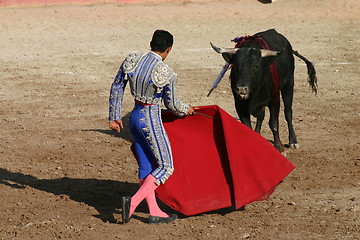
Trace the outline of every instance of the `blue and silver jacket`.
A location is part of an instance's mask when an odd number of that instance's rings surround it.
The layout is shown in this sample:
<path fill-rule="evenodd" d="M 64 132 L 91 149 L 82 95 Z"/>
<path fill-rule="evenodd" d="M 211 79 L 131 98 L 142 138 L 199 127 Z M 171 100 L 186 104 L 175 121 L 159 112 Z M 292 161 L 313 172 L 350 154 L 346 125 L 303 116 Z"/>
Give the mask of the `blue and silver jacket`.
<path fill-rule="evenodd" d="M 122 102 L 124 91 L 128 81 L 130 82 L 130 87 L 131 93 L 135 100 L 139 101 L 146 104 L 161 104 L 162 99 L 167 109 L 168 109 L 178 116 L 183 116 L 188 112 L 189 104 L 179 101 L 176 95 L 176 88 L 177 76 L 170 67 L 163 62 L 161 56 L 151 51 L 146 54 L 142 54 L 139 52 L 134 52 L 129 54 L 122 63 L 113 83 L 111 86 L 109 102 L 109 121 L 121 120 L 122 117 L 121 112 Z"/>

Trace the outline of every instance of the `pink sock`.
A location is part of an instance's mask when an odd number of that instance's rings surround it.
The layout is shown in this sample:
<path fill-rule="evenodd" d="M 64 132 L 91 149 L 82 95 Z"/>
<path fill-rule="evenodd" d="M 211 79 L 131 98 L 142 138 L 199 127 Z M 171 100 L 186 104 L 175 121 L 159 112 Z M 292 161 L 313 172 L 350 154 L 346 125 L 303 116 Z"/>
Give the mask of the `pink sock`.
<path fill-rule="evenodd" d="M 152 211 L 155 205 L 159 210 L 159 208 L 156 201 L 155 194 L 155 190 L 158 186 L 155 183 L 156 179 L 153 175 L 149 174 L 145 179 L 144 178 L 140 188 L 131 199 L 130 209 L 129 216 L 131 216 L 135 210 L 138 205 L 146 198 L 149 197 L 150 203 L 148 201 L 149 210 L 151 215 L 152 215 Z M 169 215 L 165 214 L 165 218 Z M 160 214 L 157 211 L 156 214 Z"/>
<path fill-rule="evenodd" d="M 155 195 L 155 191 L 153 191 L 145 198 L 148 206 L 149 210 L 151 216 L 164 217 L 169 217 L 169 215 L 162 211 L 159 207 L 157 203 L 156 197 Z M 145 180 L 146 179 L 139 179 L 140 181 L 140 186 L 142 186 Z"/>

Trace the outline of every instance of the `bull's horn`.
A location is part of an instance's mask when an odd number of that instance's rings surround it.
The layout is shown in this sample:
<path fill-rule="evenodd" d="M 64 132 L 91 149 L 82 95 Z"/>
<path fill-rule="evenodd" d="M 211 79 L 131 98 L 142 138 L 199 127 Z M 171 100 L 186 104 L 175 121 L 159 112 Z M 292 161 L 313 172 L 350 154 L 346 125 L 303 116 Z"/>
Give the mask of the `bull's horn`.
<path fill-rule="evenodd" d="M 260 49 L 261 53 L 262 58 L 263 57 L 276 56 L 277 56 L 281 54 L 281 52 L 279 51 L 268 50 L 264 49 Z"/>
<path fill-rule="evenodd" d="M 238 49 L 239 48 L 221 48 L 217 47 L 210 42 L 211 47 L 218 53 L 222 54 L 223 53 L 228 53 L 235 54 Z"/>

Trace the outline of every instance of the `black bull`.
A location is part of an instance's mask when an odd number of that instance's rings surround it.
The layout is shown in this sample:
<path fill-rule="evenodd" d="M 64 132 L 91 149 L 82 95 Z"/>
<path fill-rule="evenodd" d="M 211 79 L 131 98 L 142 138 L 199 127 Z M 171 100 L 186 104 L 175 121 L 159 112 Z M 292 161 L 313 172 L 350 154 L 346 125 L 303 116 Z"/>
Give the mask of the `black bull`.
<path fill-rule="evenodd" d="M 264 119 L 266 105 L 269 109 L 270 113 L 269 125 L 274 137 L 274 145 L 281 153 L 285 150 L 279 136 L 279 121 L 280 99 L 280 91 L 283 100 L 285 117 L 288 125 L 289 139 L 289 146 L 298 148 L 299 146 L 293 126 L 292 121 L 292 107 L 294 88 L 294 71 L 295 67 L 293 54 L 305 61 L 308 71 L 308 81 L 314 92 L 317 93 L 317 79 L 315 69 L 312 63 L 292 49 L 290 42 L 282 35 L 272 29 L 255 34 L 256 38 L 250 38 L 242 43 L 238 48 L 218 48 L 211 44 L 214 50 L 221 54 L 226 61 L 231 64 L 231 74 L 230 72 L 231 87 L 234 97 L 236 110 L 242 123 L 251 128 L 250 114 L 257 118 L 255 131 L 260 133 L 261 126 Z M 264 46 L 254 39 L 260 38 L 266 42 L 269 49 L 263 50 Z M 273 80 L 274 73 L 270 69 L 271 67 L 277 70 L 276 74 L 278 77 L 277 83 Z"/>

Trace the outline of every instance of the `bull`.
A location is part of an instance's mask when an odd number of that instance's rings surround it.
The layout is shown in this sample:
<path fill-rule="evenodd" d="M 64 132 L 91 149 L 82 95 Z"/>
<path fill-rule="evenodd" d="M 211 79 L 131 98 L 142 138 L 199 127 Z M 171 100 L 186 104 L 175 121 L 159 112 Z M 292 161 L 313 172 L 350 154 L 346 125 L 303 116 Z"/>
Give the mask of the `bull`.
<path fill-rule="evenodd" d="M 235 102 L 235 107 L 241 122 L 252 129 L 250 118 L 252 114 L 256 119 L 255 131 L 260 134 L 261 126 L 265 116 L 265 107 L 268 107 L 270 113 L 269 126 L 272 132 L 274 139 L 274 147 L 282 153 L 285 149 L 279 137 L 280 92 L 283 101 L 285 117 L 288 126 L 289 142 L 289 147 L 298 148 L 299 146 L 292 122 L 293 118 L 293 112 L 292 107 L 294 91 L 294 73 L 295 67 L 293 54 L 306 62 L 308 73 L 308 80 L 313 92 L 317 93 L 317 81 L 316 72 L 314 66 L 310 61 L 293 49 L 290 43 L 284 36 L 273 29 L 261 32 L 251 36 L 249 36 L 234 48 L 220 48 L 210 43 L 212 47 L 216 52 L 220 53 L 231 68 L 230 78 L 232 91 Z"/>

